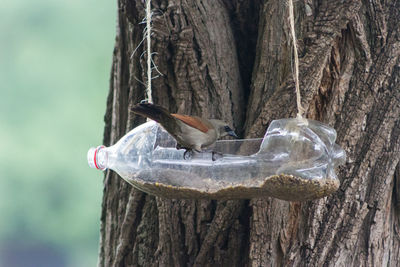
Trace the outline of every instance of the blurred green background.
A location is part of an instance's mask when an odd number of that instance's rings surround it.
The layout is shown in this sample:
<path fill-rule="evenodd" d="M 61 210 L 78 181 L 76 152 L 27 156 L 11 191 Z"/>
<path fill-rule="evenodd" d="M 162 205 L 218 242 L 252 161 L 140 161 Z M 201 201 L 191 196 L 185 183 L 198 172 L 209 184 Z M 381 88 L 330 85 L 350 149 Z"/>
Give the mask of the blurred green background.
<path fill-rule="evenodd" d="M 0 267 L 95 266 L 97 261 L 103 176 L 101 172 L 88 167 L 86 157 L 88 148 L 102 143 L 103 123 L 116 27 L 116 1 L 73 0 L 65 1 L 43 0 L 1 0 L 0 5 Z"/>

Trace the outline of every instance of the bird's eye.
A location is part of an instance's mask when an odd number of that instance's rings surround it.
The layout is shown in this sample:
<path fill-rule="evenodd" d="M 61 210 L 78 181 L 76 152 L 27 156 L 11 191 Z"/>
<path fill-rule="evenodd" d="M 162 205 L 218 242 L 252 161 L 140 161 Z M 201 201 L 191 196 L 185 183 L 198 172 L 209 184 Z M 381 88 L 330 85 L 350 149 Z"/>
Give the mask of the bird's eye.
<path fill-rule="evenodd" d="M 230 127 L 229 126 L 225 126 L 225 131 L 227 132 L 231 131 Z"/>

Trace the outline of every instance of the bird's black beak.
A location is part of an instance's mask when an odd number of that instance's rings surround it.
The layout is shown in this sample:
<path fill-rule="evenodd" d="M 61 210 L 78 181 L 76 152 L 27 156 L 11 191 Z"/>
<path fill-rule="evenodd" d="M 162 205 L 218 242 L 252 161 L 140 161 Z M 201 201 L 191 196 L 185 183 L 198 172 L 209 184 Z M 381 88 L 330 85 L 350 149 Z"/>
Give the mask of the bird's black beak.
<path fill-rule="evenodd" d="M 233 130 L 231 130 L 227 132 L 229 136 L 231 136 L 235 138 L 239 138 Z"/>

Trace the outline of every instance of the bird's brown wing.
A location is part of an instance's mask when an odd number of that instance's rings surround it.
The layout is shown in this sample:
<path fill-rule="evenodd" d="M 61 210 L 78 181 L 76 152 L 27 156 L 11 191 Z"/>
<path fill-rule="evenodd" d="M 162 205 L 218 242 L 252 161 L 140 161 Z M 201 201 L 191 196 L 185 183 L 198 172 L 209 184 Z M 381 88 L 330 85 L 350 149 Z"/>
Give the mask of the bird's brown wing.
<path fill-rule="evenodd" d="M 185 115 L 175 114 L 170 114 L 166 109 L 161 106 L 150 103 L 140 103 L 132 107 L 132 112 L 149 118 L 156 121 L 162 125 L 165 130 L 169 133 L 180 143 L 187 146 L 187 141 L 185 145 L 185 140 L 182 139 L 182 123 L 199 130 L 204 133 L 207 133 L 209 129 L 214 127 L 208 122 L 198 117 L 193 117 Z"/>
<path fill-rule="evenodd" d="M 210 127 L 205 124 L 199 117 L 195 117 L 191 116 L 176 114 L 170 114 L 174 117 L 180 120 L 188 125 L 201 131 L 202 132 L 207 133 L 210 128 Z"/>

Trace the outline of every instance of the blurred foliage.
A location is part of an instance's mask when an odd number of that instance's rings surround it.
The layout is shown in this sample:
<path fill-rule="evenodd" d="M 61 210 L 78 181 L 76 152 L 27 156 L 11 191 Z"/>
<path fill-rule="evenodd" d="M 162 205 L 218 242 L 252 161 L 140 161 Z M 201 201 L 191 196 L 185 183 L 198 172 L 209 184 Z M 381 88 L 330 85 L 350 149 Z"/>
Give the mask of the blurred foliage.
<path fill-rule="evenodd" d="M 102 144 L 103 122 L 115 32 L 117 1 L 72 0 L 68 1 L 40 0 L 35 1 L 23 0 L 2 0 L 0 5 L 0 248 L 4 253 L 11 244 L 28 244 L 33 247 L 45 245 L 57 250 L 67 258 L 68 266 L 95 266 L 97 261 L 100 212 L 102 189 L 102 172 L 90 169 L 87 165 L 86 154 L 89 147 Z"/>

